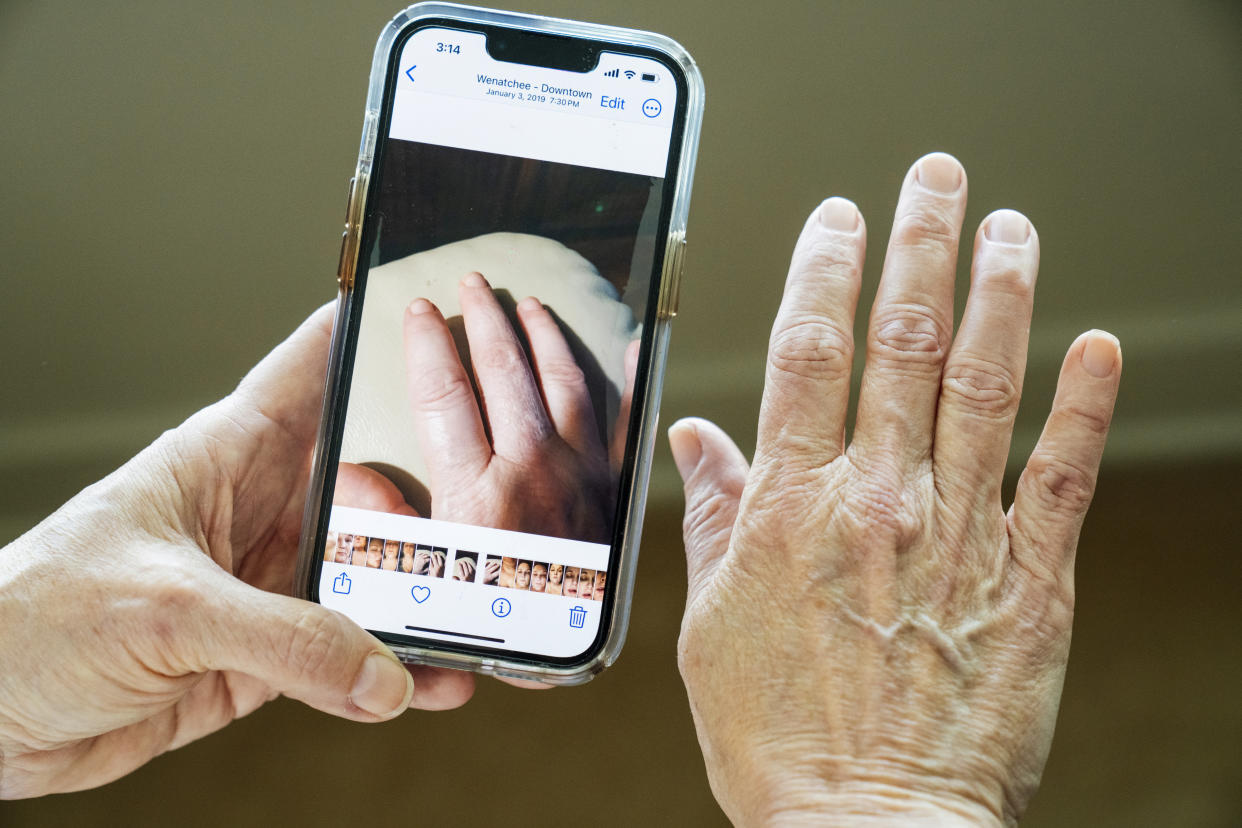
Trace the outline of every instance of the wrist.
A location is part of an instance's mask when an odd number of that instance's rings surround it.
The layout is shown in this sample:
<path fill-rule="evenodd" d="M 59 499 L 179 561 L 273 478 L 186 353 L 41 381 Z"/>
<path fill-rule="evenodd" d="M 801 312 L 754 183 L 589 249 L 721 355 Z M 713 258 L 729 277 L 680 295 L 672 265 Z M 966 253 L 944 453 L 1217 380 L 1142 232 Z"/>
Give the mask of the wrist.
<path fill-rule="evenodd" d="M 765 774 L 765 784 L 712 785 L 718 799 L 734 823 L 740 826 L 789 826 L 811 825 L 858 826 L 902 825 L 923 826 L 1001 826 L 1017 824 L 1017 816 L 961 779 L 934 783 L 925 778 L 826 779 L 817 775 L 807 776 L 786 770 Z"/>
<path fill-rule="evenodd" d="M 945 799 L 936 800 L 903 792 L 889 792 L 882 794 L 847 794 L 810 796 L 789 801 L 765 810 L 754 820 L 744 820 L 738 824 L 761 826 L 808 826 L 829 824 L 843 828 L 870 828 L 874 826 L 932 826 L 948 828 L 977 828 L 981 826 L 1003 826 L 1008 824 L 989 809 L 979 804 Z"/>

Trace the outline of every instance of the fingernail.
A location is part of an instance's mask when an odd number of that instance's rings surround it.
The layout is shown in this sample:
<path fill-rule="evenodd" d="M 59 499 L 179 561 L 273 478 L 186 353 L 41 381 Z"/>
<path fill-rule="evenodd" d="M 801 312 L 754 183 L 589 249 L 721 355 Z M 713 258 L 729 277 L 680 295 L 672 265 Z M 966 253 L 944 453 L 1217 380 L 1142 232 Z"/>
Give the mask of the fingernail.
<path fill-rule="evenodd" d="M 851 233 L 857 230 L 859 222 L 859 214 L 855 205 L 847 199 L 839 197 L 833 197 L 824 201 L 819 207 L 818 216 L 821 224 L 828 229 L 836 232 Z"/>
<path fill-rule="evenodd" d="M 411 674 L 396 660 L 379 653 L 372 653 L 366 659 L 354 683 L 349 699 L 357 707 L 365 711 L 384 718 L 392 717 L 406 708 L 413 693 L 414 686 Z"/>
<path fill-rule="evenodd" d="M 462 284 L 469 287 L 489 287 L 487 280 L 479 272 L 471 272 L 462 278 Z"/>
<path fill-rule="evenodd" d="M 668 436 L 670 446 L 676 466 L 683 481 L 691 475 L 697 466 L 702 456 L 702 446 L 696 428 L 692 423 L 685 421 L 680 421 L 669 427 Z"/>
<path fill-rule="evenodd" d="M 519 310 L 532 311 L 538 310 L 542 308 L 542 304 L 534 297 L 526 297 L 520 301 L 517 306 Z"/>
<path fill-rule="evenodd" d="M 924 157 L 918 164 L 916 168 L 916 179 L 920 185 L 929 190 L 944 195 L 950 195 L 955 193 L 961 188 L 962 178 L 960 166 L 951 156 L 941 153 L 936 153 Z"/>
<path fill-rule="evenodd" d="M 1104 378 L 1110 375 L 1114 369 L 1120 345 L 1116 337 L 1104 331 L 1094 330 L 1088 332 L 1082 355 L 1082 363 L 1085 370 L 1090 374 L 1098 378 Z"/>
<path fill-rule="evenodd" d="M 417 298 L 408 306 L 408 310 L 411 315 L 418 315 L 437 311 L 436 306 L 428 300 L 424 298 Z"/>
<path fill-rule="evenodd" d="M 989 217 L 984 228 L 985 237 L 992 242 L 1014 245 L 1024 245 L 1030 238 L 1031 225 L 1025 216 L 1015 210 L 997 210 Z"/>

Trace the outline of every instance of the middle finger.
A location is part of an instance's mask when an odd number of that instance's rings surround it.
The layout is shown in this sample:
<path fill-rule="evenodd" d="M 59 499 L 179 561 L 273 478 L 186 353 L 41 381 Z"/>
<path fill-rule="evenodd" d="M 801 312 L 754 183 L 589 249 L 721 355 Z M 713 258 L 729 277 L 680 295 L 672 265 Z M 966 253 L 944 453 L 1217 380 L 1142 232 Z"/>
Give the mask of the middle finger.
<path fill-rule="evenodd" d="M 514 329 L 493 293 L 491 286 L 481 274 L 474 272 L 464 277 L 459 286 L 463 319 L 484 412 L 491 430 L 495 453 L 511 459 L 519 457 L 554 433 L 531 368 Z"/>
<path fill-rule="evenodd" d="M 870 318 L 866 358 L 852 449 L 863 461 L 879 457 L 908 470 L 929 461 L 941 373 L 951 338 L 953 319 L 953 288 L 960 231 L 966 203 L 966 174 L 954 157 L 935 152 L 920 159 L 907 174 L 898 203 L 882 276 Z"/>

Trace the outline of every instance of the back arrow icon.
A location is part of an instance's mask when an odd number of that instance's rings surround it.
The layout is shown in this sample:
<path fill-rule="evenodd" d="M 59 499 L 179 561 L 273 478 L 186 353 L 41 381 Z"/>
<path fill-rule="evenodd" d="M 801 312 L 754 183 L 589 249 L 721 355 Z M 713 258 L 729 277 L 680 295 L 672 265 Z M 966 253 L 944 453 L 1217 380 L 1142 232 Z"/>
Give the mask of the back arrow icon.
<path fill-rule="evenodd" d="M 407 69 L 405 73 L 413 83 L 415 80 L 413 76 L 413 72 L 417 65 L 413 65 Z"/>

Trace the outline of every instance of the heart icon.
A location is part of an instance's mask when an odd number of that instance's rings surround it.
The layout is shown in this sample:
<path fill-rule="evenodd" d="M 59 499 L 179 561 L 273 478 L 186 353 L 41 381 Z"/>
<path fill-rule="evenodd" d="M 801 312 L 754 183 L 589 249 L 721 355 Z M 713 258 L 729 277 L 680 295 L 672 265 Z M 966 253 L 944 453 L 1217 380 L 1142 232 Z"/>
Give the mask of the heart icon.
<path fill-rule="evenodd" d="M 413 598 L 416 602 L 421 604 L 429 598 L 431 591 L 429 587 L 419 585 L 412 587 L 411 592 Z"/>

